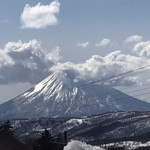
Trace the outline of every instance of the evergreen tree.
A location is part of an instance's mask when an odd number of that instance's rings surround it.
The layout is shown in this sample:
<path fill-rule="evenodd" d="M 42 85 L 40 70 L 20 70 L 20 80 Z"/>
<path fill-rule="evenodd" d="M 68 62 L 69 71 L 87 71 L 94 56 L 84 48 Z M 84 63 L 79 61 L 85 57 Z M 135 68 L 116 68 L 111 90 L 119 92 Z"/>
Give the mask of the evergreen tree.
<path fill-rule="evenodd" d="M 39 139 L 34 145 L 34 150 L 63 150 L 64 147 L 67 143 L 66 144 L 67 140 L 67 132 L 64 133 L 64 137 L 63 138 L 62 134 L 59 134 L 56 139 L 53 139 L 50 133 L 46 128 L 45 130 L 42 134 L 41 132 L 41 137 Z"/>
<path fill-rule="evenodd" d="M 13 131 L 13 127 L 12 127 L 10 122 L 8 119 L 4 124 L 0 126 L 0 150 L 21 150 L 19 149 L 24 150 L 24 145 L 19 141 L 17 141 L 19 140 L 15 138 Z"/>
<path fill-rule="evenodd" d="M 59 134 L 58 135 L 56 141 L 62 143 L 63 142 L 63 138 L 61 133 Z"/>
<path fill-rule="evenodd" d="M 13 129 L 12 131 L 13 127 L 11 125 L 10 121 L 8 120 L 1 126 L 0 127 L 0 135 L 6 135 L 4 136 L 10 135 L 8 136 L 12 135 L 13 137 Z"/>
<path fill-rule="evenodd" d="M 67 144 L 67 131 L 65 131 L 64 134 L 64 143 Z"/>
<path fill-rule="evenodd" d="M 50 133 L 46 128 L 45 130 L 42 134 L 41 132 L 41 136 L 38 143 L 41 145 L 44 145 L 52 142 L 53 141 L 52 137 Z"/>

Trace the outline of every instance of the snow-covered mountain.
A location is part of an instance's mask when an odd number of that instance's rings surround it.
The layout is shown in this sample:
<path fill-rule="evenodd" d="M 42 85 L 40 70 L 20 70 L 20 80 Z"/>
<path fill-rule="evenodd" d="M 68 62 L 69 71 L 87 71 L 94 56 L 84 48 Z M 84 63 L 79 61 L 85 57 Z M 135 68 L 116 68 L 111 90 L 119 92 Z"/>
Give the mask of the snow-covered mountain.
<path fill-rule="evenodd" d="M 95 85 L 94 83 L 88 83 L 85 81 L 76 81 L 76 75 L 70 71 L 65 70 L 63 71 L 55 72 L 35 86 L 24 93 L 9 101 L 0 105 L 0 119 L 19 118 L 28 118 L 51 117 L 74 117 L 87 116 L 94 115 L 106 112 L 119 111 L 145 111 L 150 110 L 150 104 L 127 95 L 115 89 L 110 86 L 99 84 Z"/>

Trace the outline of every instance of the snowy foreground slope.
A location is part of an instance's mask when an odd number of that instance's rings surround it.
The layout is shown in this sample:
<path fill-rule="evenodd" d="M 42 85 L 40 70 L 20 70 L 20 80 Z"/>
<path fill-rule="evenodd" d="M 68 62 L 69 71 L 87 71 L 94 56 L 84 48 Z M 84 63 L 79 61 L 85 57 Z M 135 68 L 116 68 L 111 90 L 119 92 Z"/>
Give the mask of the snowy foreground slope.
<path fill-rule="evenodd" d="M 118 149 L 121 148 L 126 148 L 126 150 L 137 150 L 138 147 L 140 150 L 144 150 L 145 147 L 145 150 L 149 150 L 150 148 L 150 141 L 144 143 L 135 141 L 126 141 L 111 143 L 98 146 L 94 146 L 87 144 L 86 143 L 74 140 L 72 140 L 72 141 L 68 143 L 66 147 L 64 147 L 64 150 L 104 150 L 104 148 L 106 148 L 105 150 L 109 147 L 111 148 L 112 147 L 117 147 Z"/>
<path fill-rule="evenodd" d="M 60 72 L 56 72 L 45 79 L 26 92 L 7 102 L 0 105 L 0 119 L 24 118 L 28 118 L 51 117 L 74 117 L 87 116 L 99 114 L 107 112 L 120 111 L 145 111 L 150 110 L 150 104 L 139 100 L 123 93 L 109 86 L 103 85 L 102 84 L 96 85 L 93 83 L 88 83 L 85 81 L 76 81 L 76 75 L 69 71 L 65 70 Z"/>
<path fill-rule="evenodd" d="M 71 143 L 70 141 L 66 147 L 64 147 L 64 150 L 105 150 L 97 146 L 92 146 L 79 141 L 73 141 L 72 139 Z"/>

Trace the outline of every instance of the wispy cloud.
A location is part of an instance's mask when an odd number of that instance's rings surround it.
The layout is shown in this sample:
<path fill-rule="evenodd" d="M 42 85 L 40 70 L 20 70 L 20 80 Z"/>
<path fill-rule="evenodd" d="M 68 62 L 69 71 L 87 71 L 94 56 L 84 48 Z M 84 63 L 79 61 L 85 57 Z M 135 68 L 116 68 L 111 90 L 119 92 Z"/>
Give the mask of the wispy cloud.
<path fill-rule="evenodd" d="M 127 37 L 125 41 L 123 42 L 128 43 L 134 43 L 142 41 L 143 37 L 139 35 L 135 34 L 137 35 L 134 35 Z"/>
<path fill-rule="evenodd" d="M 21 15 L 21 21 L 22 25 L 21 28 L 33 28 L 37 29 L 44 28 L 48 26 L 58 25 L 56 24 L 58 24 L 58 20 L 56 16 L 58 14 L 59 14 L 60 7 L 60 3 L 56 0 L 52 2 L 48 5 L 43 5 L 40 3 L 39 3 L 35 6 L 31 7 L 31 6 L 27 4 L 24 8 L 24 9 Z"/>
<path fill-rule="evenodd" d="M 111 39 L 105 38 L 104 39 L 99 42 L 100 43 L 95 44 L 95 46 L 100 47 L 104 47 L 109 45 L 111 41 L 109 40 Z"/>
<path fill-rule="evenodd" d="M 79 47 L 85 48 L 90 44 L 87 40 L 87 42 L 79 43 L 76 45 Z"/>

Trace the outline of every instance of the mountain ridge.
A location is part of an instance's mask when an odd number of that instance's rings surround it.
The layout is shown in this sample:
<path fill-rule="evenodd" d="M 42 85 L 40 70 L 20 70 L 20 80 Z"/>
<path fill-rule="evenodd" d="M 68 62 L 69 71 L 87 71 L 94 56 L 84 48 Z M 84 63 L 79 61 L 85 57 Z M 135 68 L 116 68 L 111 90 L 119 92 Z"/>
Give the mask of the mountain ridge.
<path fill-rule="evenodd" d="M 69 140 L 74 139 L 84 141 L 94 141 L 100 142 L 108 141 L 106 142 L 113 140 L 130 139 L 134 140 L 135 139 L 148 140 L 149 142 L 150 136 L 150 123 L 150 111 L 148 112 L 139 112 L 135 111 L 129 112 L 125 112 L 121 111 L 123 112 L 118 112 L 106 113 L 98 115 L 81 118 L 45 118 L 23 119 L 16 119 L 10 120 L 11 123 L 14 129 L 15 135 L 20 139 L 26 139 L 27 137 L 32 138 L 37 138 L 39 137 L 41 132 L 42 132 L 46 129 L 50 130 L 50 131 L 54 136 L 64 132 L 67 131 Z M 0 121 L 0 125 L 4 123 Z M 144 136 L 143 139 L 140 137 Z"/>

